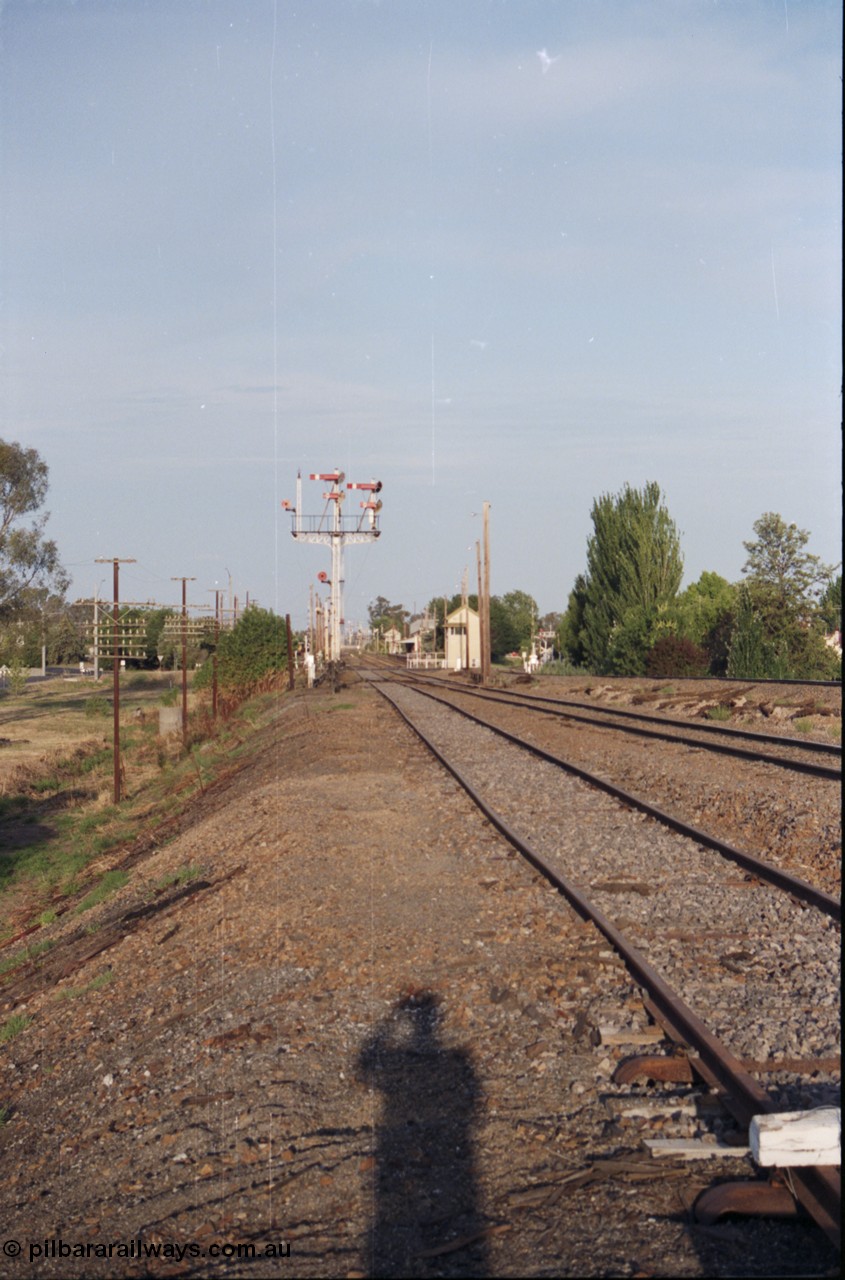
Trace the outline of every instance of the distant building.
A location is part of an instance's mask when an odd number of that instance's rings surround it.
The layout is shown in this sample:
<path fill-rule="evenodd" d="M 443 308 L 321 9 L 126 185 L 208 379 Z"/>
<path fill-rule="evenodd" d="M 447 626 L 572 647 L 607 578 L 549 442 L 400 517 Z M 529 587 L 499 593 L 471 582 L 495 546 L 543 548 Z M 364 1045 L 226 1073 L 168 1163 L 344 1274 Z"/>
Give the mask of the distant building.
<path fill-rule="evenodd" d="M 426 649 L 426 638 L 434 633 L 434 625 L 432 617 L 425 613 L 411 620 L 407 628 L 407 633 L 403 640 L 403 647 L 406 654 L 411 655 L 419 655 Z"/>
<path fill-rule="evenodd" d="M 447 615 L 445 630 L 445 647 L 446 667 L 451 670 L 459 670 L 467 668 L 480 668 L 481 654 L 480 631 L 480 620 L 477 612 L 469 607 L 461 606 Z"/>
<path fill-rule="evenodd" d="M 385 651 L 390 654 L 396 654 L 404 651 L 401 632 L 397 628 L 393 627 L 382 634 L 382 642 L 385 647 Z"/>

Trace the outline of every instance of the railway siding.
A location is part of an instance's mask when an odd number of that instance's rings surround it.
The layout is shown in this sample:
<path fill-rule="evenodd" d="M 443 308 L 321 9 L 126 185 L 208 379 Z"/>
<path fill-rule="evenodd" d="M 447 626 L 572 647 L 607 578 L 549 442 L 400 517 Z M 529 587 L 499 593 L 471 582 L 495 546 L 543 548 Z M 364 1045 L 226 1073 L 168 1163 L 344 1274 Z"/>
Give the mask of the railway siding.
<path fill-rule="evenodd" d="M 730 863 L 608 798 L 409 689 L 390 687 L 391 697 L 486 798 L 497 813 L 565 876 L 571 879 L 624 931 L 738 1057 L 826 1057 L 839 1053 L 839 931 L 827 918 L 758 881 L 744 882 Z M 821 1084 L 817 1105 L 835 1098 L 836 1084 Z M 783 1101 L 790 1105 L 789 1087 L 784 1087 Z"/>
<path fill-rule="evenodd" d="M 616 735 L 606 729 L 594 730 L 585 724 L 463 695 L 459 687 L 437 690 L 461 707 L 648 800 L 692 825 L 714 832 L 733 844 L 803 878 L 825 892 L 839 895 L 841 868 L 841 791 L 832 780 L 794 774 L 777 766 L 710 754 L 707 750 L 650 739 L 637 740 L 628 733 Z"/>

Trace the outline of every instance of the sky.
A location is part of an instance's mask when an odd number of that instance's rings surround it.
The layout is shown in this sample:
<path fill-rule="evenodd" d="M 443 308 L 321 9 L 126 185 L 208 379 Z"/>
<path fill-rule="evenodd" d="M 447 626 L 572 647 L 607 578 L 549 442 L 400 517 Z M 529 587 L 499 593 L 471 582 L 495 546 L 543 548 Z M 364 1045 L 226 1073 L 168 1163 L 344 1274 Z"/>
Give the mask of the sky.
<path fill-rule="evenodd" d="M 483 502 L 490 502 L 491 592 L 528 591 L 542 613 L 562 610 L 585 561 L 592 503 L 601 495 L 656 480 L 680 532 L 687 584 L 708 570 L 739 580 L 755 519 L 772 510 L 811 533 L 808 550 L 837 563 L 841 544 L 841 4 L 834 0 L 117 0 L 0 0 L 0 436 L 37 449 L 50 468 L 49 530 L 72 577 L 70 599 L 111 592 L 111 571 L 97 557 L 135 559 L 121 569 L 121 596 L 176 605 L 189 575 L 189 604 L 205 604 L 216 587 L 307 624 L 310 590 L 330 567 L 329 548 L 295 542 L 282 500 L 292 501 L 301 470 L 305 514 L 320 514 L 326 486 L 306 477 L 339 468 L 349 481 L 382 481 L 379 541 L 345 548 L 346 621 L 363 624 L 377 595 L 413 610 L 474 580 Z"/>

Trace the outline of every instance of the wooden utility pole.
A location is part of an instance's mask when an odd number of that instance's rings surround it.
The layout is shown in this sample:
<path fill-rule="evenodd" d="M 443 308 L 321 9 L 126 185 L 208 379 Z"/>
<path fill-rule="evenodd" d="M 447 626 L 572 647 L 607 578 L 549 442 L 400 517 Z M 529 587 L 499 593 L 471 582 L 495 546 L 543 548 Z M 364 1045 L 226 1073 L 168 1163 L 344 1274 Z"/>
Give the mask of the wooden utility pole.
<path fill-rule="evenodd" d="M 112 563 L 113 567 L 113 731 L 113 760 L 114 764 L 113 785 L 113 803 L 118 804 L 121 798 L 120 724 L 119 715 L 120 686 L 119 685 L 119 565 L 123 563 L 135 563 L 134 558 L 98 558 L 95 563 Z"/>
<path fill-rule="evenodd" d="M 469 628 L 468 605 L 468 571 L 466 566 L 462 578 L 462 608 L 464 620 L 464 667 L 468 672 L 470 665 Z"/>
<path fill-rule="evenodd" d="M 288 665 L 288 686 L 290 691 L 293 691 L 295 687 L 295 669 L 293 648 L 292 633 L 290 615 L 286 614 L 285 620 L 286 626 L 287 659 Z"/>
<path fill-rule="evenodd" d="M 489 501 L 484 501 L 483 506 L 484 579 L 483 593 L 484 597 L 484 618 L 482 634 L 484 638 L 482 650 L 482 682 L 488 682 L 491 675 L 490 599 L 490 556 L 489 533 L 489 515 L 490 505 Z"/>
<path fill-rule="evenodd" d="M 478 594 L 479 640 L 480 650 L 479 655 L 481 680 L 484 684 L 486 680 L 484 663 L 485 643 L 484 610 L 484 598 L 481 553 L 480 541 L 476 541 L 477 580 L 478 584 Z"/>
<path fill-rule="evenodd" d="M 98 682 L 100 674 L 99 657 L 99 582 L 95 590 L 94 601 L 93 632 L 94 662 L 94 677 Z"/>
<path fill-rule="evenodd" d="M 214 648 L 212 659 L 212 708 L 213 720 L 217 720 L 218 712 L 218 653 L 220 626 L 220 616 L 221 612 L 220 599 L 221 591 L 217 589 L 209 589 L 214 591 L 215 597 L 215 615 Z"/>
<path fill-rule="evenodd" d="M 186 585 L 187 581 L 196 581 L 195 577 L 178 577 L 170 577 L 174 581 L 181 581 L 182 585 L 181 640 L 182 680 L 182 730 L 183 744 L 187 744 L 188 728 L 187 697 L 187 616 Z"/>

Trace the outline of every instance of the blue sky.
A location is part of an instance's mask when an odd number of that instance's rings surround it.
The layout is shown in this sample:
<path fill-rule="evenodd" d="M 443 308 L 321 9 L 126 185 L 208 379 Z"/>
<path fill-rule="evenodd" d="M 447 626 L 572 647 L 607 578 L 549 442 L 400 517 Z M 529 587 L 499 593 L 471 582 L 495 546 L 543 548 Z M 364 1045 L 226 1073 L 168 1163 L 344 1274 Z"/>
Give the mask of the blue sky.
<path fill-rule="evenodd" d="M 561 610 L 584 561 L 592 501 L 601 494 L 656 479 L 682 535 L 687 583 L 707 569 L 738 579 L 755 519 L 772 510 L 812 532 L 809 548 L 828 562 L 840 559 L 841 211 L 841 5 L 823 0 L 588 0 L 0 0 L 1 436 L 38 448 L 51 470 L 49 529 L 73 575 L 72 595 L 90 595 L 103 573 L 96 556 L 135 557 L 122 576 L 127 596 L 177 603 L 176 575 L 193 575 L 197 603 L 217 584 L 306 623 L 309 587 L 329 564 L 327 550 L 295 544 L 279 502 L 294 497 L 296 474 L 342 468 L 350 480 L 383 480 L 382 538 L 346 552 L 346 618 L 361 622 L 377 594 L 417 607 L 473 578 L 482 501 L 491 502 L 492 591 L 528 590 L 543 611 Z M 306 510 L 321 510 L 323 485 L 305 483 Z"/>

